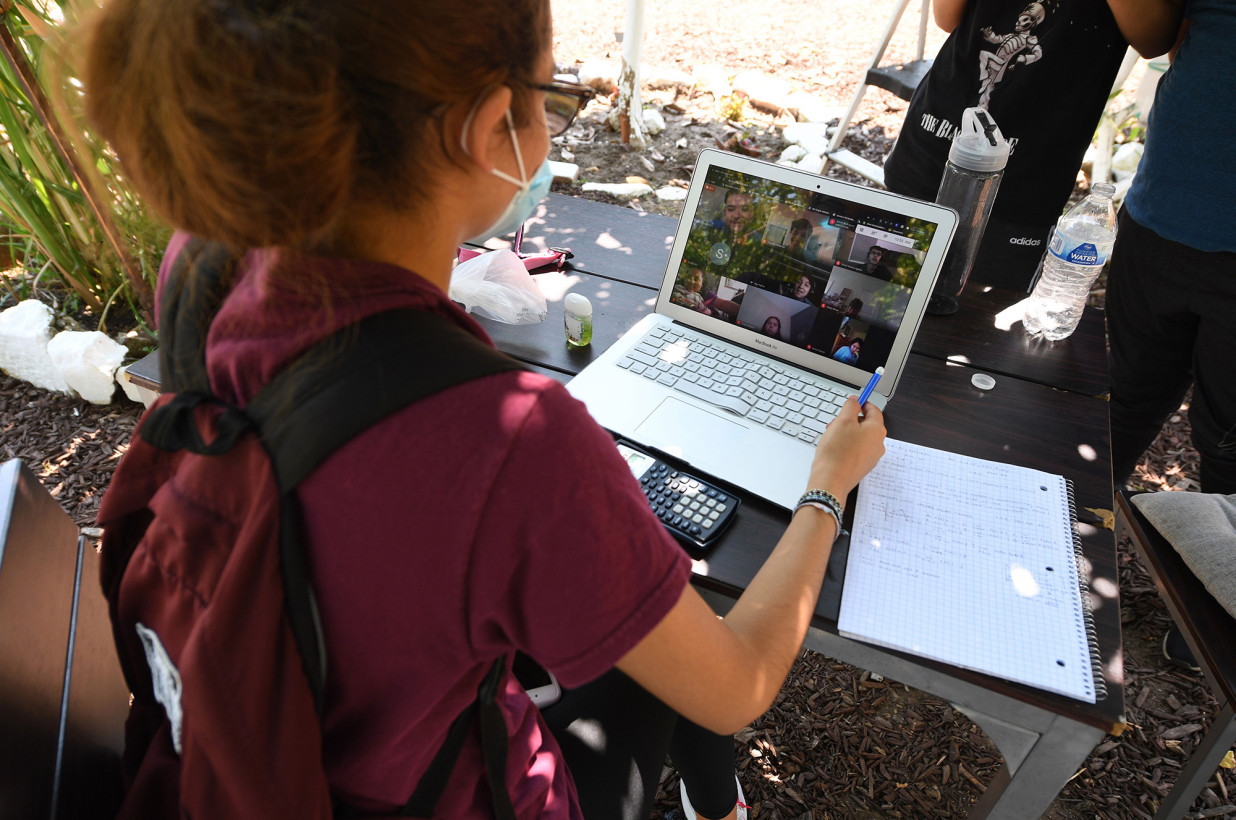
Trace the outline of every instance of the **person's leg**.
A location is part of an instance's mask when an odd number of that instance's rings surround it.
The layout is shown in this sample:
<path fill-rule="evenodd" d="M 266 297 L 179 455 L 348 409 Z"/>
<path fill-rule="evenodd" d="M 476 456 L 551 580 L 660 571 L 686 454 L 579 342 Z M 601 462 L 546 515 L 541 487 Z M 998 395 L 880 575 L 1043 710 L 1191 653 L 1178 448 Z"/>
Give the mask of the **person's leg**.
<path fill-rule="evenodd" d="M 679 718 L 669 748 L 669 755 L 681 778 L 692 807 L 701 820 L 719 820 L 733 816 L 737 808 L 738 798 L 738 784 L 735 776 L 734 741 L 732 736 L 722 736 L 701 727 L 684 718 Z"/>
<path fill-rule="evenodd" d="M 1120 485 L 1130 476 L 1143 452 L 1155 440 L 1167 416 L 1178 407 L 1193 379 L 1194 340 L 1198 329 L 1198 317 L 1190 311 L 1188 293 L 1193 281 L 1193 258 L 1201 252 L 1164 239 L 1139 225 L 1122 209 L 1116 246 L 1111 260 L 1106 301 L 1106 316 L 1109 342 L 1110 412 L 1113 478 Z"/>
<path fill-rule="evenodd" d="M 1201 458 L 1201 488 L 1204 493 L 1236 494 L 1236 352 L 1236 253 L 1217 253 L 1206 253 L 1196 263 L 1191 307 L 1200 318 L 1193 361 L 1194 387 L 1189 416 L 1195 445 Z"/>
<path fill-rule="evenodd" d="M 678 715 L 621 672 L 615 669 L 590 684 L 564 692 L 561 700 L 543 711 L 542 715 L 560 746 L 577 788 L 583 815 L 591 820 L 644 820 L 648 819 Z"/>

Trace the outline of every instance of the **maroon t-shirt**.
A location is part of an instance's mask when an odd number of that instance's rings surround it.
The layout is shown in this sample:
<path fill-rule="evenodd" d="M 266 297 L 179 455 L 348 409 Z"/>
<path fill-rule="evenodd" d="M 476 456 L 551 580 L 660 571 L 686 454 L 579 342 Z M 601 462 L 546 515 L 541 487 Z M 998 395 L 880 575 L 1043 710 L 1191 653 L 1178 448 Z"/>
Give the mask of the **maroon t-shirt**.
<path fill-rule="evenodd" d="M 606 672 L 664 617 L 682 595 L 691 563 L 658 522 L 611 439 L 557 381 L 528 372 L 486 376 L 422 400 L 369 428 L 331 456 L 298 488 L 306 520 L 313 580 L 323 618 L 329 663 L 324 730 L 328 778 L 338 794 L 362 809 L 387 810 L 406 802 L 457 714 L 470 704 L 493 659 L 519 647 L 573 688 Z M 386 264 L 319 258 L 284 260 L 276 250 L 249 251 L 208 338 L 207 359 L 212 388 L 220 397 L 243 403 L 308 345 L 336 329 L 378 311 L 408 306 L 440 313 L 489 343 L 485 332 L 433 285 L 408 270 Z M 579 818 L 578 800 L 557 745 L 519 685 L 509 678 L 501 702 L 510 732 L 507 783 L 520 818 Z M 492 812 L 477 736 L 472 733 L 437 810 L 440 817 L 489 817 Z M 178 234 L 168 249 L 173 259 L 186 238 Z"/>

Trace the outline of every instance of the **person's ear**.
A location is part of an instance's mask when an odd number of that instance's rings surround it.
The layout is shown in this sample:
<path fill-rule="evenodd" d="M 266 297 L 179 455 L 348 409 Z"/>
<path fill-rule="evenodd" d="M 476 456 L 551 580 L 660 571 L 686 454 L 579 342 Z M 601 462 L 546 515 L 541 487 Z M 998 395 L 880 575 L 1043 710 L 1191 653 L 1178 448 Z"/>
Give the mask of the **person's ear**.
<path fill-rule="evenodd" d="M 448 127 L 457 137 L 453 144 L 461 147 L 463 158 L 471 161 L 481 170 L 488 173 L 494 170 L 496 157 L 509 148 L 511 137 L 506 126 L 506 115 L 512 103 L 512 93 L 509 87 L 502 85 L 486 90 L 479 100 L 467 106 L 456 106 L 448 120 Z"/>

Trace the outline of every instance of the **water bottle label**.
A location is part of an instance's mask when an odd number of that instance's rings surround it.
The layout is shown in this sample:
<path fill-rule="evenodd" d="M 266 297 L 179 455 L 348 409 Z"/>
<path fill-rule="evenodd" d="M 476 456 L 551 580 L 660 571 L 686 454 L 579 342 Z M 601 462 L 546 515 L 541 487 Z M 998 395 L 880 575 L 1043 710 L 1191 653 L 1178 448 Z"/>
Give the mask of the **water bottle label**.
<path fill-rule="evenodd" d="M 1106 263 L 1110 250 L 1110 244 L 1101 248 L 1090 242 L 1084 242 L 1073 244 L 1057 231 L 1053 233 L 1049 247 L 1051 253 L 1066 262 L 1077 265 L 1096 266 L 1101 266 Z"/>

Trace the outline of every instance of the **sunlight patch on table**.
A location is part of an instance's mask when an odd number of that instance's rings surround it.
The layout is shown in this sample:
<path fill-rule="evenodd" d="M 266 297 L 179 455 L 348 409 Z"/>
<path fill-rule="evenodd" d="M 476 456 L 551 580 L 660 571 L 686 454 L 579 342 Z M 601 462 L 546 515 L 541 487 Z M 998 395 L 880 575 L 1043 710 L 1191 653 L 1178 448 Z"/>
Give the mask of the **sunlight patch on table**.
<path fill-rule="evenodd" d="M 1010 331 L 1013 325 L 1021 321 L 1025 312 L 1025 304 L 1028 300 L 1028 298 L 1014 304 L 995 315 L 994 326 L 1001 331 Z"/>
<path fill-rule="evenodd" d="M 605 231 L 596 238 L 595 243 L 602 248 L 609 250 L 621 251 L 629 255 L 633 253 L 632 249 L 628 246 L 625 246 L 609 232 Z"/>
<path fill-rule="evenodd" d="M 580 276 L 555 273 L 538 274 L 534 279 L 537 283 L 542 293 L 548 301 L 559 302 L 563 300 L 567 292 L 575 285 L 582 281 Z"/>

